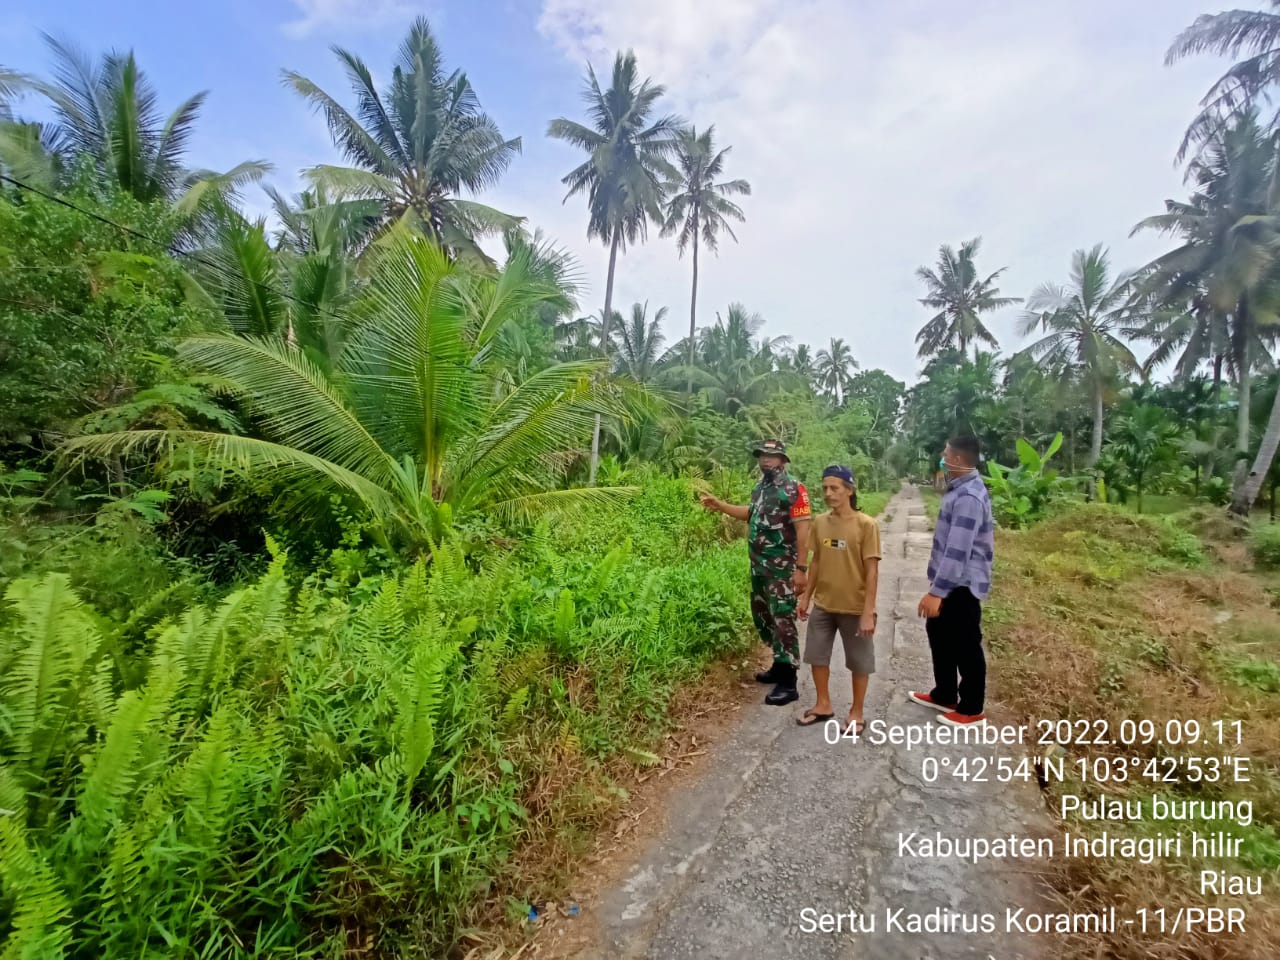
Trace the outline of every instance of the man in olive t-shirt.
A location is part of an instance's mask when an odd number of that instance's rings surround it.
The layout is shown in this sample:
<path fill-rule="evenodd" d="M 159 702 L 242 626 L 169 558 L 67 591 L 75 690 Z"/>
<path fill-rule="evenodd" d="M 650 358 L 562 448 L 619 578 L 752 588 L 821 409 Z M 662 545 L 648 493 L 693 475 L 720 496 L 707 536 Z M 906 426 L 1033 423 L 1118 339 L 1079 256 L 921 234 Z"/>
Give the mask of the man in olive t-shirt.
<path fill-rule="evenodd" d="M 812 666 L 818 702 L 796 722 L 807 726 L 828 720 L 834 715 L 829 692 L 830 660 L 836 632 L 840 634 L 844 648 L 846 665 L 852 673 L 853 703 L 846 720 L 860 735 L 863 724 L 863 707 L 870 673 L 875 672 L 874 635 L 880 545 L 877 521 L 856 509 L 856 485 L 850 468 L 833 464 L 824 471 L 821 492 L 831 512 L 814 517 L 810 541 L 813 553 L 806 590 L 798 603 L 798 616 L 809 621 L 803 660 Z"/>

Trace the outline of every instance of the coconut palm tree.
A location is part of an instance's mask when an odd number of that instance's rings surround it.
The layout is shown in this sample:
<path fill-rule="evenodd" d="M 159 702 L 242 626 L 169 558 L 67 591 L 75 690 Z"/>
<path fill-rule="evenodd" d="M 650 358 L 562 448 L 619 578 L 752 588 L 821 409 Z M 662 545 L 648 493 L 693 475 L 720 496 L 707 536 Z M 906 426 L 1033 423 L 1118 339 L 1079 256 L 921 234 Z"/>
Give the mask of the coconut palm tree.
<path fill-rule="evenodd" d="M 776 389 L 786 384 L 787 378 L 777 370 L 777 362 L 789 343 L 789 337 L 757 337 L 764 324 L 763 316 L 748 311 L 741 303 L 730 304 L 726 318 L 717 313 L 717 323 L 701 330 L 692 375 L 696 388 L 703 392 L 711 407 L 734 416 L 747 405 L 759 402 Z M 676 383 L 686 383 L 691 372 L 682 365 L 664 370 L 664 378 Z"/>
<path fill-rule="evenodd" d="M 998 347 L 998 341 L 982 322 L 981 314 L 1020 302 L 1020 298 L 1001 297 L 995 283 L 1005 267 L 984 278 L 979 277 L 975 260 L 982 239 L 978 237 L 961 244 L 958 252 L 948 245 L 941 245 L 936 269 L 918 268 L 917 275 L 926 285 L 927 295 L 919 301 L 927 307 L 939 311 L 919 332 L 916 339 L 920 346 L 918 357 L 934 356 L 947 349 L 955 349 L 964 354 L 970 342 L 974 342 L 976 359 L 979 342 Z"/>
<path fill-rule="evenodd" d="M 678 250 L 682 257 L 687 247 L 692 246 L 692 276 L 689 335 L 687 346 L 686 364 L 692 370 L 694 344 L 696 337 L 696 313 L 698 274 L 698 255 L 700 242 L 713 253 L 717 252 L 719 234 L 722 230 L 737 242 L 729 221 L 744 222 L 743 211 L 728 197 L 751 194 L 750 183 L 741 179 L 721 181 L 725 159 L 732 147 L 714 150 L 714 124 L 699 134 L 693 126 L 679 132 L 677 140 L 676 163 L 680 177 L 668 186 L 669 198 L 662 235 L 676 235 Z M 686 387 L 691 394 L 693 387 L 691 378 Z"/>
<path fill-rule="evenodd" d="M 216 432 L 138 430 L 78 438 L 68 447 L 73 454 L 108 454 L 154 448 L 194 447 L 221 468 L 267 477 L 292 489 L 301 507 L 321 510 L 335 491 L 355 499 L 380 526 L 416 548 L 430 548 L 457 512 L 480 508 L 510 517 L 619 497 L 619 490 L 561 488 L 570 456 L 588 436 L 595 413 L 622 416 L 596 360 L 553 365 L 507 389 L 495 390 L 505 359 L 496 353 L 501 328 L 538 304 L 563 297 L 561 291 L 537 278 L 526 252 L 515 255 L 501 271 L 468 266 L 406 228 L 396 228 L 374 258 L 368 288 L 355 308 L 346 347 L 329 372 L 317 366 L 297 344 L 277 337 L 201 336 L 182 343 L 179 354 L 190 364 L 216 375 L 252 412 L 263 436 L 253 437 Z"/>
<path fill-rule="evenodd" d="M 1186 57 L 1205 53 L 1235 57 L 1247 51 L 1246 58 L 1234 64 L 1214 83 L 1201 101 L 1201 111 L 1194 119 L 1185 134 L 1177 155 L 1179 162 L 1192 150 L 1212 141 L 1240 113 L 1258 105 L 1271 87 L 1280 81 L 1280 11 L 1280 0 L 1269 0 L 1273 12 L 1235 9 L 1215 14 L 1203 14 L 1177 36 L 1166 54 L 1165 63 L 1170 65 Z M 1270 121 L 1273 129 L 1280 125 L 1280 112 Z"/>
<path fill-rule="evenodd" d="M 96 62 L 80 50 L 44 34 L 53 62 L 53 80 L 25 77 L 8 70 L 0 80 L 10 96 L 27 90 L 43 96 L 53 109 L 54 121 L 48 124 L 6 123 L 0 134 L 0 165 L 26 171 L 43 171 L 44 186 L 57 186 L 56 181 L 81 158 L 89 158 L 99 177 L 144 203 L 160 201 L 175 204 L 183 214 L 194 215 L 206 202 L 230 197 L 236 190 L 262 177 L 271 167 L 263 161 L 247 161 L 223 173 L 189 169 L 185 164 L 186 149 L 207 94 L 198 92 L 180 104 L 166 117 L 159 112 L 157 92 L 139 67 L 133 53 L 108 52 Z"/>
<path fill-rule="evenodd" d="M 647 316 L 647 303 L 633 303 L 630 319 L 625 325 L 620 324 L 621 340 L 615 366 L 616 372 L 642 384 L 649 382 L 655 373 L 662 357 L 665 338 L 660 327 L 668 312 L 665 306 L 658 309 L 650 321 Z"/>
<path fill-rule="evenodd" d="M 657 102 L 665 92 L 665 88 L 639 76 L 635 55 L 630 51 L 616 54 L 609 86 L 602 89 L 593 68 L 588 64 L 584 94 L 588 117 L 586 125 L 563 117 L 550 121 L 548 135 L 582 149 L 588 157 L 561 180 L 568 189 L 565 199 L 585 192 L 588 203 L 588 238 L 599 238 L 610 249 L 603 311 L 602 346 L 607 352 L 617 256 L 620 250 L 645 239 L 649 222 L 661 223 L 666 184 L 675 179 L 675 171 L 667 159 L 676 149 L 681 120 L 671 114 L 654 118 Z M 594 482 L 599 456 L 599 423 L 593 431 L 589 481 Z"/>
<path fill-rule="evenodd" d="M 818 351 L 815 370 L 818 386 L 832 396 L 837 406 L 841 406 L 848 390 L 851 378 L 851 370 L 859 368 L 849 348 L 842 338 L 832 338 L 829 349 Z"/>
<path fill-rule="evenodd" d="M 1197 187 L 1189 202 L 1166 200 L 1166 213 L 1143 220 L 1133 230 L 1152 229 L 1180 237 L 1182 244 L 1145 266 L 1138 293 L 1165 304 L 1201 298 L 1196 309 L 1207 315 L 1203 322 L 1222 329 L 1201 341 L 1210 346 L 1226 339 L 1228 368 L 1237 383 L 1238 397 L 1236 486 L 1241 484 L 1250 445 L 1250 389 L 1255 368 L 1270 366 L 1269 341 L 1280 306 L 1276 251 L 1280 225 L 1269 198 L 1276 160 L 1270 138 L 1259 126 L 1254 116 L 1246 113 L 1217 131 L 1189 167 L 1188 177 Z"/>
<path fill-rule="evenodd" d="M 1046 335 L 1021 351 L 1049 369 L 1074 368 L 1089 391 L 1093 420 L 1092 439 L 1086 467 L 1092 467 L 1102 455 L 1105 387 L 1122 371 L 1138 371 L 1139 365 L 1129 348 L 1118 335 L 1129 299 L 1130 277 L 1123 275 L 1111 277 L 1107 250 L 1100 243 L 1090 250 L 1076 250 L 1072 257 L 1071 277 L 1068 286 L 1046 283 L 1036 288 L 1028 299 L 1020 330 L 1022 337 L 1041 329 Z"/>
<path fill-rule="evenodd" d="M 22 122 L 16 120 L 13 111 L 14 103 L 27 92 L 35 87 L 37 81 L 25 74 L 0 65 L 0 170 L 34 185 L 51 186 L 56 178 L 48 166 L 53 156 L 51 143 L 47 142 L 46 125 L 28 121 Z"/>
<path fill-rule="evenodd" d="M 776 362 L 778 372 L 784 374 L 788 382 L 816 392 L 817 373 L 812 349 L 808 344 L 800 343 L 792 349 L 780 350 Z"/>
<path fill-rule="evenodd" d="M 318 165 L 307 172 L 310 179 L 336 196 L 378 199 L 388 222 L 406 221 L 456 254 L 488 262 L 476 241 L 483 236 L 515 229 L 521 219 L 464 197 L 494 187 L 522 147 L 520 138 L 505 139 L 494 120 L 484 113 L 466 74 L 459 70 L 446 72 L 442 53 L 426 19 L 419 16 L 411 25 L 385 88 L 380 93 L 366 64 L 356 55 L 338 46 L 331 48 L 347 76 L 356 101 L 353 113 L 312 81 L 294 71 L 284 71 L 284 82 L 325 118 L 335 144 L 353 167 Z"/>
<path fill-rule="evenodd" d="M 789 359 L 789 366 L 796 373 L 806 378 L 806 382 L 811 382 L 816 376 L 816 369 L 810 346 L 804 342 L 796 346 Z"/>
<path fill-rule="evenodd" d="M 531 373 L 552 364 L 559 353 L 563 320 L 577 312 L 581 283 L 577 260 L 536 229 L 532 234 L 522 229 L 504 235 L 505 263 L 524 257 L 532 277 L 544 283 L 553 285 L 562 291 L 563 296 L 536 304 L 530 312 L 507 324 L 500 333 L 494 350 L 505 358 L 506 367 L 502 374 L 505 385 L 501 389 L 509 389 L 521 382 Z M 560 355 L 560 359 L 585 359 L 598 355 L 593 347 L 571 356 Z"/>

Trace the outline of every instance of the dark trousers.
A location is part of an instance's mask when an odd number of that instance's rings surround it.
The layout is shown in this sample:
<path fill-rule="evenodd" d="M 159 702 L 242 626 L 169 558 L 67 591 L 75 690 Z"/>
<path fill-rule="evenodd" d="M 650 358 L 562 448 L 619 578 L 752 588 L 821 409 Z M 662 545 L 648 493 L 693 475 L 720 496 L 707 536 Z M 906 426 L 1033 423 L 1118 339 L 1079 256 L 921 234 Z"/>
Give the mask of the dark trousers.
<path fill-rule="evenodd" d="M 954 590 L 943 600 L 939 616 L 925 620 L 932 657 L 935 685 L 930 694 L 931 699 L 940 704 L 958 703 L 957 712 L 974 716 L 984 711 L 986 661 L 982 645 L 981 604 L 968 588 L 962 587 Z"/>

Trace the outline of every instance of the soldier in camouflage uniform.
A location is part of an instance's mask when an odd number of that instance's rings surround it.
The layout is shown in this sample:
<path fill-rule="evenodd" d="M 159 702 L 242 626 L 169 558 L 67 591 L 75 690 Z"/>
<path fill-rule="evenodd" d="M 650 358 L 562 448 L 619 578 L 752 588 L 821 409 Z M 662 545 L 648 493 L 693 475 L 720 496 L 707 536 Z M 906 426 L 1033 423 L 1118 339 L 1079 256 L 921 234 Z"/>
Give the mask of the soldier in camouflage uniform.
<path fill-rule="evenodd" d="M 804 588 L 807 575 L 807 557 L 800 555 L 802 548 L 806 553 L 811 512 L 808 495 L 803 485 L 788 475 L 785 446 L 778 440 L 766 440 L 754 450 L 763 477 L 753 490 L 749 506 L 729 505 L 711 496 L 701 498 L 705 507 L 748 522 L 751 571 L 751 607 L 753 620 L 763 642 L 773 649 L 773 667 L 756 675 L 757 680 L 776 685 L 766 697 L 767 704 L 783 705 L 799 698 L 796 689 L 796 664 L 800 658 L 796 619 L 796 595 Z"/>

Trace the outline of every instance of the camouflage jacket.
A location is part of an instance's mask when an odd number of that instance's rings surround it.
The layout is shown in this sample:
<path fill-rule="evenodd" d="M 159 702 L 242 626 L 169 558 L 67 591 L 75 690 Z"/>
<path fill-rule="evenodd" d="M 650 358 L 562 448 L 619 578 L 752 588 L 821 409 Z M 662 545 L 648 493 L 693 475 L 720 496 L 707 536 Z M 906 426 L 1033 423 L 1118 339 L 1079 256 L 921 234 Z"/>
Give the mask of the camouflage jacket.
<path fill-rule="evenodd" d="M 749 552 L 753 572 L 774 572 L 780 575 L 790 575 L 796 562 L 797 550 L 796 520 L 808 519 L 811 515 L 809 498 L 805 486 L 781 471 L 776 478 L 762 478 L 752 492 L 749 510 Z"/>

